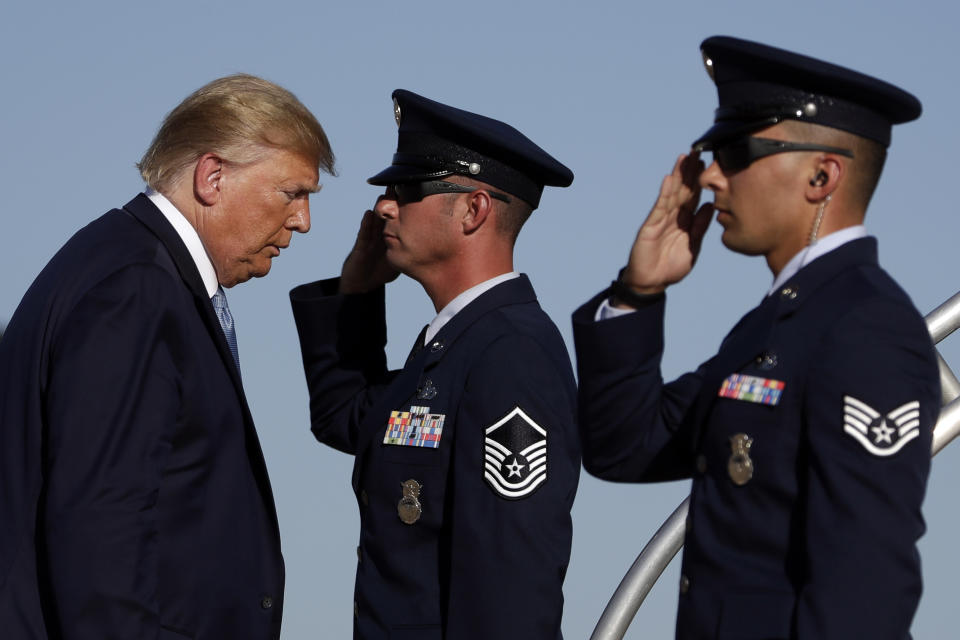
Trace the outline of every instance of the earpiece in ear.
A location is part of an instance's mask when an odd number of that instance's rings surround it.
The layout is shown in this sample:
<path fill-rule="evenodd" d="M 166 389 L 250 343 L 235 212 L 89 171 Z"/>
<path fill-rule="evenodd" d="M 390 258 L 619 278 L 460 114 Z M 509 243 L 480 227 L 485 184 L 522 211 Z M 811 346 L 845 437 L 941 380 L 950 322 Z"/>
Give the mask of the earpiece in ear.
<path fill-rule="evenodd" d="M 823 186 L 828 181 L 828 176 L 825 171 L 820 170 L 813 179 L 810 180 L 810 186 Z"/>

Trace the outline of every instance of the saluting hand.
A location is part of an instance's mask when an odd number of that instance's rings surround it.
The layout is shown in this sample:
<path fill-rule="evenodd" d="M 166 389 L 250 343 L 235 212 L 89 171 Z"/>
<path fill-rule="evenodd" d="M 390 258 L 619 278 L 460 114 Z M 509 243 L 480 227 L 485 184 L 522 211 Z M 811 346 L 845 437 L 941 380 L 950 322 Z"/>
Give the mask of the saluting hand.
<path fill-rule="evenodd" d="M 386 247 L 383 237 L 384 221 L 373 210 L 365 210 L 354 246 L 344 262 L 341 273 L 340 292 L 346 294 L 367 292 L 381 285 L 395 280 L 399 275 L 399 271 L 389 264 L 386 258 Z"/>
<path fill-rule="evenodd" d="M 639 293 L 649 294 L 661 292 L 669 285 L 679 281 L 689 273 L 697 258 L 703 237 L 712 218 L 713 205 L 708 202 L 697 208 L 700 198 L 699 176 L 705 168 L 697 153 L 679 156 L 670 175 L 664 178 L 657 200 L 637 234 L 622 281 Z"/>

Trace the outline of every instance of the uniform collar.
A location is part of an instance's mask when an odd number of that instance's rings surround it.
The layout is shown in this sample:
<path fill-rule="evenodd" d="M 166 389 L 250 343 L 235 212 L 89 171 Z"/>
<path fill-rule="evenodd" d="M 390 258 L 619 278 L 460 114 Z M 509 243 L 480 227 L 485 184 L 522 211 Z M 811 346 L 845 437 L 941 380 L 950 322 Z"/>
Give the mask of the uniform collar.
<path fill-rule="evenodd" d="M 428 343 L 453 317 L 481 295 L 501 283 L 519 277 L 518 272 L 509 272 L 487 280 L 464 291 L 457 296 L 446 305 L 429 324 L 424 337 L 424 344 Z"/>
<path fill-rule="evenodd" d="M 442 357 L 457 338 L 480 318 L 491 312 L 509 305 L 536 303 L 536 295 L 526 274 L 520 274 L 516 277 L 504 280 L 476 297 L 444 325 L 428 344 L 429 348 L 422 350 L 427 354 L 424 366 L 434 363 Z"/>
<path fill-rule="evenodd" d="M 782 316 L 793 312 L 820 287 L 836 278 L 841 272 L 853 268 L 878 265 L 877 238 L 866 236 L 845 243 L 806 265 L 785 282 L 779 290 L 765 299 L 777 298 L 777 315 Z"/>
<path fill-rule="evenodd" d="M 796 254 L 784 267 L 776 277 L 766 295 L 770 295 L 779 289 L 803 267 L 820 257 L 851 241 L 868 236 L 864 225 L 855 225 L 837 231 L 819 239 Z"/>

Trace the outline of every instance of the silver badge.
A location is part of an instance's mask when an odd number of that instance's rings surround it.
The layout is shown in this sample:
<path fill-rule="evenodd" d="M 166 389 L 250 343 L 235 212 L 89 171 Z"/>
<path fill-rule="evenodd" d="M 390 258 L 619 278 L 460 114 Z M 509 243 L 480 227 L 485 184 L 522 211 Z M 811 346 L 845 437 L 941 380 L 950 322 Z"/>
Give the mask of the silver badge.
<path fill-rule="evenodd" d="M 422 506 L 419 500 L 419 497 L 422 486 L 419 482 L 414 479 L 410 479 L 401 483 L 402 489 L 402 497 L 398 504 L 398 515 L 402 522 L 409 525 L 413 524 L 418 521 L 422 513 Z"/>
<path fill-rule="evenodd" d="M 749 455 L 749 453 L 753 440 L 746 433 L 739 433 L 730 437 L 731 451 L 731 455 L 728 461 L 728 473 L 732 481 L 738 486 L 742 486 L 749 482 L 753 474 L 753 462 Z"/>
<path fill-rule="evenodd" d="M 402 119 L 401 107 L 400 107 L 399 103 L 395 97 L 393 100 L 394 112 L 395 120 L 398 127 L 400 126 Z"/>

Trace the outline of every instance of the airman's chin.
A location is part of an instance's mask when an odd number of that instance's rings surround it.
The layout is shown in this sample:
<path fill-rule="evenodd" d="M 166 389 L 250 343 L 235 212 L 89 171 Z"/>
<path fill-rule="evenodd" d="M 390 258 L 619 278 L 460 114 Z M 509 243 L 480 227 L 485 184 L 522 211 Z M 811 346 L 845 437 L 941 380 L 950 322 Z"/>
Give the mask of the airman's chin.
<path fill-rule="evenodd" d="M 397 253 L 388 247 L 385 253 L 385 258 L 388 265 L 392 268 L 405 274 L 405 264 Z"/>
<path fill-rule="evenodd" d="M 743 255 L 752 256 L 761 255 L 763 251 L 744 242 L 735 236 L 736 235 L 727 228 L 721 236 L 721 241 L 726 248 L 732 251 Z"/>

